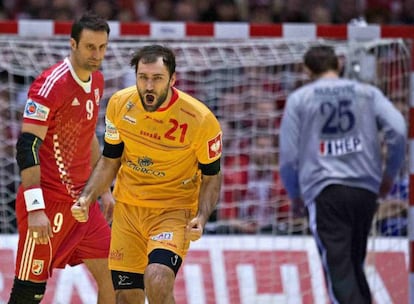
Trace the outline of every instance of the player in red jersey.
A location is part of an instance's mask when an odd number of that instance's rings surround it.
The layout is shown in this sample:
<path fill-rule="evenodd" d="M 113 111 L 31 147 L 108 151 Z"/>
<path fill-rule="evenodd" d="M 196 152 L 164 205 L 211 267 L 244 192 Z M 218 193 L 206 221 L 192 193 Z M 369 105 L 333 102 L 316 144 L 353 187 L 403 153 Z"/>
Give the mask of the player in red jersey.
<path fill-rule="evenodd" d="M 98 70 L 106 52 L 110 30 L 107 22 L 95 14 L 87 13 L 72 25 L 70 44 L 70 56 L 46 70 L 34 80 L 29 90 L 27 102 L 24 111 L 21 133 L 16 146 L 16 157 L 21 173 L 21 181 L 16 200 L 16 213 L 18 225 L 19 237 L 14 284 L 11 293 L 9 304 L 29 304 L 40 303 L 44 294 L 47 280 L 52 274 L 53 269 L 84 263 L 96 280 L 98 287 L 98 304 L 114 303 L 115 299 L 107 258 L 109 253 L 110 229 L 108 222 L 112 217 L 113 200 L 109 190 L 101 196 L 104 214 L 101 211 L 98 202 L 93 203 L 89 215 L 94 219 L 83 224 L 76 221 L 71 214 L 71 207 L 86 183 L 92 169 L 100 155 L 100 148 L 95 133 L 100 101 L 104 87 L 103 74 Z"/>

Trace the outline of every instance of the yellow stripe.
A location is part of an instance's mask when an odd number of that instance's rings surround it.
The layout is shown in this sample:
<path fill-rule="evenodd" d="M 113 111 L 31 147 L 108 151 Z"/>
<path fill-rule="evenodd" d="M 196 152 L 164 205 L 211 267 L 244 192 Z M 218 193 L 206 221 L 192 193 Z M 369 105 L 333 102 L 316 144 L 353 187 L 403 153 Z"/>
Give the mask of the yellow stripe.
<path fill-rule="evenodd" d="M 33 142 L 32 147 L 32 151 L 34 162 L 36 165 L 39 164 L 38 157 L 37 159 L 37 154 L 35 150 L 36 145 L 38 140 L 37 136 Z"/>

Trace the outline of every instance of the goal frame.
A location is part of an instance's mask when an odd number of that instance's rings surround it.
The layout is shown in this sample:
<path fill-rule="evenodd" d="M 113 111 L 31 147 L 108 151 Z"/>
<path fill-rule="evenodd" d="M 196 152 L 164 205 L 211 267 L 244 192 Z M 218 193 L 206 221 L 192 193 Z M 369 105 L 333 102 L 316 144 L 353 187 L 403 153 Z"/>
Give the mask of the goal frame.
<path fill-rule="evenodd" d="M 252 24 L 241 22 L 234 23 L 230 22 L 196 23 L 175 22 L 125 23 L 110 20 L 111 38 L 123 37 L 173 40 L 199 38 L 216 40 L 225 39 L 248 39 L 273 38 L 307 40 L 322 38 L 327 39 L 333 39 L 367 41 L 383 38 L 400 38 L 414 40 L 414 26 L 406 25 L 387 25 L 369 24 L 364 26 L 347 24 L 331 25 L 325 25 L 301 23 L 277 24 Z M 414 47 L 411 47 L 410 98 L 408 138 L 409 162 L 409 194 L 408 229 L 409 259 L 408 263 L 409 283 L 409 301 L 414 304 Z M 70 35 L 71 22 L 62 22 L 50 20 L 15 20 L 13 21 L 0 21 L 0 35 L 36 37 L 65 36 Z"/>

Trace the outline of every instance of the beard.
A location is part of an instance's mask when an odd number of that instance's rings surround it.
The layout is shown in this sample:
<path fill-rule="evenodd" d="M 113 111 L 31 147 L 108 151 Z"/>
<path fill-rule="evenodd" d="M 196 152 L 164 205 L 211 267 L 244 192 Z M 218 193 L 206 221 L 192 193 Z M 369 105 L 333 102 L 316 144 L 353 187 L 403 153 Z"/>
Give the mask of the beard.
<path fill-rule="evenodd" d="M 141 102 L 144 108 L 147 112 L 154 112 L 163 104 L 167 97 L 169 88 L 168 86 L 166 89 L 162 91 L 160 95 L 157 98 L 157 95 L 152 91 L 148 91 L 142 92 L 144 91 L 138 91 L 140 96 Z"/>

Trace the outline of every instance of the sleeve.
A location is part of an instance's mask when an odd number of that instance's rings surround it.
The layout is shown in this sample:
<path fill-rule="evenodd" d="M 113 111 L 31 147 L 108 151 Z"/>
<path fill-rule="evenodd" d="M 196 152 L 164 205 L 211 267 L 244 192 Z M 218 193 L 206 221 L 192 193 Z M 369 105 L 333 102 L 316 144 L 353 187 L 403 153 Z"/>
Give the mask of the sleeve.
<path fill-rule="evenodd" d="M 280 175 L 284 186 L 290 198 L 293 199 L 300 197 L 299 175 L 299 144 L 300 120 L 294 104 L 296 100 L 291 95 L 287 100 L 281 123 L 279 138 L 279 153 Z"/>
<path fill-rule="evenodd" d="M 381 91 L 375 88 L 374 93 L 376 96 L 375 100 L 376 100 L 375 108 L 377 120 L 379 127 L 384 132 L 384 139 L 387 149 L 384 172 L 385 175 L 393 179 L 394 179 L 401 167 L 405 158 L 407 139 L 407 128 L 405 120 L 401 113 Z"/>
<path fill-rule="evenodd" d="M 206 115 L 200 127 L 200 130 L 196 137 L 197 144 L 196 153 L 199 164 L 209 164 L 214 162 L 221 157 L 222 151 L 222 132 L 221 127 L 217 119 L 211 111 L 208 115 Z"/>
<path fill-rule="evenodd" d="M 56 107 L 56 102 L 53 101 L 53 94 L 50 94 L 47 99 L 40 94 L 39 91 L 42 86 L 44 82 L 44 77 L 40 77 L 34 81 L 30 87 L 28 94 L 28 99 L 27 99 L 23 113 L 23 122 L 46 126 L 48 125 L 51 118 Z"/>
<path fill-rule="evenodd" d="M 117 103 L 119 99 L 118 95 L 114 94 L 110 99 L 107 106 L 105 120 L 105 130 L 104 141 L 109 144 L 114 145 L 116 145 L 122 143 L 119 132 L 117 128 L 116 124 L 118 120 L 117 118 L 119 114 L 117 112 Z"/>

